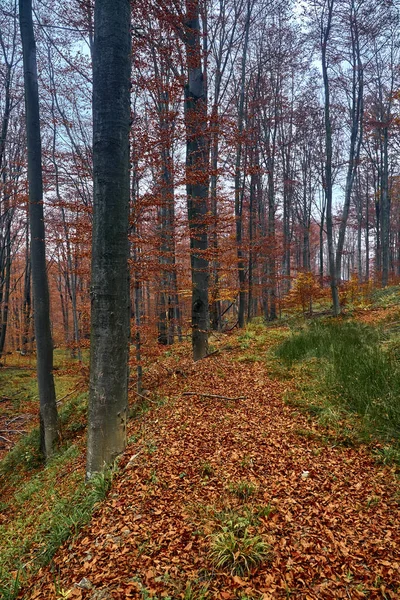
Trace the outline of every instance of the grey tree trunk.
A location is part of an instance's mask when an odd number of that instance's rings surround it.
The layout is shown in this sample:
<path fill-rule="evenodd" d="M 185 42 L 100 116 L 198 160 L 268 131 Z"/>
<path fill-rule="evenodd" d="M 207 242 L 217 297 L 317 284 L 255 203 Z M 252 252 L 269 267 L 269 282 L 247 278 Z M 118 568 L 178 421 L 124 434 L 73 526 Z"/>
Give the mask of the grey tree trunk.
<path fill-rule="evenodd" d="M 40 405 L 40 444 L 42 452 L 47 460 L 53 453 L 59 437 L 58 420 L 53 372 L 53 348 L 50 323 L 50 308 L 45 249 L 45 236 L 43 202 L 43 194 L 40 127 L 36 48 L 33 28 L 31 0 L 19 0 L 19 14 L 23 53 L 26 121 L 28 158 L 29 212 L 31 239 L 31 258 L 34 312 L 34 320 L 37 356 L 37 371 Z"/>
<path fill-rule="evenodd" d="M 205 357 L 208 351 L 209 310 L 208 299 L 209 277 L 209 261 L 206 255 L 208 247 L 208 239 L 206 218 L 207 214 L 208 182 L 208 164 L 206 136 L 207 117 L 206 113 L 207 103 L 202 67 L 200 42 L 199 5 L 198 0 L 186 0 L 186 32 L 185 39 L 187 56 L 188 80 L 185 90 L 185 114 L 187 143 L 186 164 L 188 217 L 190 232 L 192 289 L 192 339 L 193 357 L 195 361 Z"/>
<path fill-rule="evenodd" d="M 250 27 L 250 22 L 253 4 L 251 0 L 247 0 L 247 5 L 243 51 L 241 61 L 241 73 L 237 123 L 237 143 L 235 165 L 235 209 L 236 231 L 237 258 L 238 266 L 239 293 L 238 324 L 239 328 L 243 328 L 245 323 L 245 303 L 246 299 L 245 282 L 245 260 L 242 246 L 243 228 L 243 202 L 245 179 L 245 175 L 242 176 L 241 172 L 242 166 L 243 134 L 245 114 L 245 101 L 246 71 L 247 55 Z"/>
<path fill-rule="evenodd" d="M 139 183 L 140 179 L 139 172 L 139 165 L 137 151 L 137 141 L 132 130 L 131 141 L 131 159 L 132 169 L 131 192 L 131 225 L 129 233 L 130 245 L 130 258 L 133 264 L 132 288 L 131 317 L 133 312 L 135 327 L 134 337 L 132 335 L 132 343 L 134 343 L 136 360 L 136 377 L 137 375 L 136 390 L 141 396 L 143 389 L 142 346 L 141 334 L 142 300 L 140 270 L 140 259 L 139 244 L 140 232 L 138 229 L 139 224 L 137 220 L 139 199 Z M 135 114 L 135 105 L 131 109 Z"/>
<path fill-rule="evenodd" d="M 381 180 L 381 255 L 382 277 L 382 287 L 388 286 L 389 276 L 390 236 L 390 207 L 389 184 L 388 151 L 388 129 L 387 125 L 383 129 L 383 153 L 382 162 L 383 164 Z"/>
<path fill-rule="evenodd" d="M 130 0 L 96 0 L 94 22 L 93 75 L 93 162 L 94 184 L 91 294 L 91 342 L 87 466 L 87 479 L 95 473 L 103 471 L 125 448 L 127 414 L 129 327 L 130 313 L 128 263 L 128 227 L 130 186 L 129 175 L 130 85 L 131 62 L 130 25 Z"/>
<path fill-rule="evenodd" d="M 64 276 L 69 298 L 70 297 L 73 322 L 73 331 L 74 337 L 73 344 L 71 348 L 71 355 L 74 359 L 77 354 L 79 362 L 83 361 L 80 346 L 80 340 L 79 323 L 77 303 L 77 269 L 76 260 L 74 266 L 69 230 L 67 222 L 65 210 L 63 206 L 60 190 L 60 182 L 59 169 L 57 159 L 57 139 L 56 98 L 56 87 L 54 79 L 54 71 L 51 62 L 51 56 L 49 51 L 49 75 L 52 88 L 51 97 L 51 113 L 53 122 L 52 127 L 53 131 L 52 142 L 52 152 L 51 159 L 54 170 L 56 198 L 61 211 L 63 228 L 65 237 L 66 251 L 67 268 Z"/>
<path fill-rule="evenodd" d="M 341 273 L 342 257 L 353 186 L 358 166 L 363 135 L 363 116 L 364 110 L 363 93 L 363 75 L 364 69 L 361 57 L 357 15 L 357 11 L 353 0 L 350 9 L 350 28 L 352 44 L 352 63 L 353 67 L 350 116 L 351 122 L 351 130 L 347 172 L 345 190 L 345 198 L 339 230 L 336 252 L 336 279 L 339 283 L 341 279 Z"/>
<path fill-rule="evenodd" d="M 328 71 L 327 50 L 327 46 L 331 29 L 333 12 L 334 0 L 327 0 L 327 11 L 328 9 L 327 21 L 321 32 L 322 68 L 325 98 L 324 105 L 325 133 L 326 152 L 325 171 L 326 216 L 326 221 L 328 252 L 328 263 L 334 315 L 336 316 L 340 314 L 340 304 L 337 283 L 333 236 L 332 201 L 333 182 L 332 175 L 332 127 L 330 115 L 330 91 Z"/>
<path fill-rule="evenodd" d="M 4 207 L 5 211 L 4 218 L 4 237 L 2 245 L 0 249 L 0 332 L 0 359 L 3 354 L 5 345 L 8 321 L 10 293 L 11 271 L 11 208 L 9 202 L 9 195 L 5 192 Z M 4 189 L 6 189 L 5 184 L 5 176 L 3 176 Z"/>
<path fill-rule="evenodd" d="M 23 322 L 22 331 L 21 350 L 21 354 L 24 355 L 28 353 L 30 348 L 31 328 L 31 310 L 32 306 L 31 291 L 31 262 L 29 238 L 29 224 L 27 224 L 25 248 L 25 270 L 24 275 L 23 310 L 22 318 Z M 29 222 L 29 215 L 28 220 Z"/>
<path fill-rule="evenodd" d="M 221 330 L 221 303 L 218 298 L 219 292 L 219 271 L 218 248 L 218 237 L 217 232 L 218 210 L 217 193 L 218 171 L 219 140 L 218 121 L 218 103 L 214 104 L 211 116 L 211 126 L 210 163 L 211 170 L 210 185 L 210 206 L 213 219 L 210 234 L 213 253 L 211 273 L 212 281 L 211 288 L 212 290 L 210 316 L 213 330 Z M 217 82 L 216 85 L 215 98 L 219 98 L 219 92 Z M 220 80 L 218 72 L 216 78 L 218 83 Z"/>

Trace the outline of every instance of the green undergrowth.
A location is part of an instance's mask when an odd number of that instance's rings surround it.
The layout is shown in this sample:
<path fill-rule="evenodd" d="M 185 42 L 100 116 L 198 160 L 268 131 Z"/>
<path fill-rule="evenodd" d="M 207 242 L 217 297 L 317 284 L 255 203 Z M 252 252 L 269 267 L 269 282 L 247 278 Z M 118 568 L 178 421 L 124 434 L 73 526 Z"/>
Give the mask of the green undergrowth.
<path fill-rule="evenodd" d="M 291 403 L 306 407 L 309 412 L 313 412 L 321 424 L 328 427 L 336 427 L 351 440 L 351 432 L 358 428 L 358 433 L 363 437 L 371 436 L 391 445 L 394 449 L 391 456 L 396 456 L 396 448 L 400 448 L 400 384 L 399 341 L 396 334 L 392 335 L 382 328 L 351 321 L 331 319 L 312 323 L 295 331 L 275 349 L 275 355 L 296 380 L 298 392 L 295 399 L 291 396 Z"/>
<path fill-rule="evenodd" d="M 6 413 L 17 410 L 21 413 L 28 412 L 32 409 L 32 405 L 38 402 L 38 393 L 35 360 L 33 356 L 20 356 L 15 353 L 11 357 L 6 355 L 3 365 L 0 368 L 0 382 L 1 398 L 5 401 L 9 401 L 11 406 L 2 406 L 2 412 Z M 73 369 L 71 369 L 72 364 L 68 352 L 58 349 L 54 352 L 55 385 L 57 398 L 61 398 L 68 394 L 76 381 L 76 367 L 73 363 Z"/>
<path fill-rule="evenodd" d="M 389 286 L 385 288 L 373 290 L 371 293 L 371 302 L 374 307 L 385 308 L 392 306 L 400 306 L 400 288 L 399 284 L 394 286 Z"/>
<path fill-rule="evenodd" d="M 285 327 L 280 326 L 274 327 L 266 327 L 262 320 L 254 319 L 237 338 L 239 344 L 240 354 L 235 358 L 239 362 L 255 362 L 268 360 L 269 350 L 272 347 L 286 339 L 289 330 Z"/>
<path fill-rule="evenodd" d="M 14 447 L 0 463 L 0 599 L 9 600 L 17 597 L 20 587 L 25 584 L 30 576 L 49 561 L 62 543 L 80 530 L 90 519 L 96 504 L 104 498 L 111 483 L 112 471 L 94 478 L 86 485 L 84 481 L 84 468 L 82 458 L 83 453 L 81 432 L 85 427 L 87 404 L 86 393 L 64 400 L 60 408 L 60 418 L 62 433 L 62 445 L 52 459 L 44 466 L 38 451 L 39 433 L 36 428 L 20 439 Z"/>
<path fill-rule="evenodd" d="M 198 527 L 197 535 L 204 535 L 208 543 L 210 561 L 215 569 L 231 575 L 248 576 L 253 572 L 263 563 L 270 561 L 272 557 L 272 551 L 268 542 L 262 534 L 268 519 L 275 509 L 269 504 L 259 504 L 255 502 L 248 503 L 249 497 L 239 496 L 240 503 L 235 505 L 230 503 L 227 497 L 220 507 L 212 505 L 199 505 L 193 506 L 193 513 L 195 521 Z M 239 481 L 235 488 L 242 486 Z"/>

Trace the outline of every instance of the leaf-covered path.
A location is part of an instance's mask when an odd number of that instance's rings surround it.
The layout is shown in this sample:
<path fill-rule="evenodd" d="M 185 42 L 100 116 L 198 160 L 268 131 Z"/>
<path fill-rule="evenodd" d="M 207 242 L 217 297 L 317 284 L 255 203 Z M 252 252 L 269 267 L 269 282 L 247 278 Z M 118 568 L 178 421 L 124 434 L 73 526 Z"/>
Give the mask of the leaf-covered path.
<path fill-rule="evenodd" d="M 131 442 L 119 465 L 110 494 L 87 527 L 57 553 L 52 567 L 41 571 L 30 591 L 24 590 L 24 598 L 87 598 L 92 600 L 161 597 L 195 599 L 204 598 L 296 598 L 300 599 L 343 598 L 400 598 L 400 511 L 397 480 L 393 470 L 376 464 L 370 451 L 362 446 L 350 448 L 318 433 L 317 426 L 305 415 L 286 405 L 282 398 L 286 385 L 269 378 L 263 362 L 238 362 L 238 350 L 233 349 L 194 364 L 182 354 L 178 364 L 171 358 L 154 370 L 150 387 L 154 397 L 169 398 L 165 404 L 155 403 L 150 411 L 130 425 Z M 248 577 L 239 577 L 214 568 L 209 555 L 212 534 L 220 530 L 224 515 L 245 510 L 245 506 L 259 516 L 251 531 L 260 535 L 272 546 L 271 558 Z M 247 397 L 237 401 L 182 395 L 184 391 Z M 256 488 L 247 500 L 238 498 L 234 491 L 238 482 L 252 483 Z"/>

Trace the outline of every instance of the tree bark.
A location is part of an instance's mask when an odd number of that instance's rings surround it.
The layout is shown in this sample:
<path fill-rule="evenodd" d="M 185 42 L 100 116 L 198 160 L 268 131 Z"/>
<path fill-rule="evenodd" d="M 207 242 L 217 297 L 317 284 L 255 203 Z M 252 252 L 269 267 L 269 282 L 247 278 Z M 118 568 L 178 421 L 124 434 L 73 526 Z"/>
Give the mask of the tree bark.
<path fill-rule="evenodd" d="M 50 308 L 45 247 L 45 236 L 43 200 L 42 163 L 37 70 L 36 47 L 33 28 L 31 0 L 19 0 L 19 14 L 23 53 L 28 164 L 29 200 L 29 210 L 31 241 L 31 258 L 34 310 L 34 320 L 37 356 L 37 371 L 40 405 L 40 444 L 42 452 L 47 460 L 53 453 L 59 437 L 58 420 L 53 372 L 53 347 L 50 322 Z"/>
<path fill-rule="evenodd" d="M 348 162 L 345 190 L 345 197 L 340 225 L 336 250 L 336 280 L 340 283 L 341 277 L 341 273 L 342 257 L 351 200 L 352 191 L 360 157 L 360 153 L 363 135 L 363 115 L 364 111 L 363 94 L 363 65 L 361 57 L 357 17 L 357 13 L 353 0 L 351 6 L 350 21 L 350 25 L 352 45 L 351 49 L 353 70 L 352 79 L 351 106 L 350 114 L 351 124 L 350 144 Z"/>
<path fill-rule="evenodd" d="M 209 274 L 209 261 L 207 257 L 208 243 L 207 227 L 208 169 L 206 134 L 207 118 L 206 111 L 207 105 L 202 68 L 200 41 L 199 6 L 198 0 L 186 0 L 186 33 L 185 38 L 187 55 L 188 81 L 185 87 L 185 113 L 187 144 L 186 160 L 187 196 L 188 215 L 190 234 L 192 289 L 192 339 L 193 357 L 195 361 L 204 357 L 208 352 L 209 309 L 208 302 Z"/>
<path fill-rule="evenodd" d="M 325 136 L 326 150 L 325 173 L 326 213 L 327 240 L 328 248 L 328 261 L 334 316 L 340 315 L 340 307 L 337 283 L 333 236 L 332 203 L 332 192 L 333 188 L 332 169 L 332 126 L 330 114 L 330 91 L 328 71 L 327 50 L 327 46 L 330 34 L 332 21 L 334 0 L 328 0 L 328 11 L 327 22 L 321 33 L 322 69 L 325 98 L 324 105 Z"/>
<path fill-rule="evenodd" d="M 103 471 L 125 448 L 127 415 L 129 324 L 130 315 L 128 261 L 129 175 L 130 85 L 131 61 L 130 26 L 130 0 L 95 0 L 93 67 L 93 164 L 94 186 L 92 258 L 91 297 L 91 341 L 87 468 L 88 480 L 94 473 Z"/>
<path fill-rule="evenodd" d="M 241 174 L 242 163 L 243 135 L 245 110 L 246 65 L 252 7 L 252 1 L 248 0 L 247 5 L 244 42 L 241 63 L 241 73 L 239 97 L 237 124 L 237 134 L 238 138 L 237 143 L 235 165 L 235 204 L 236 238 L 238 269 L 239 291 L 238 324 L 239 328 L 243 328 L 245 323 L 245 302 L 246 298 L 245 285 L 245 263 L 242 245 L 243 229 L 243 202 L 245 179 L 245 175 Z"/>
<path fill-rule="evenodd" d="M 388 151 L 388 127 L 386 123 L 383 129 L 383 140 L 382 149 L 383 153 L 382 160 L 383 165 L 381 177 L 381 254 L 382 276 L 382 287 L 388 286 L 389 276 L 390 236 L 390 207 L 389 184 Z"/>

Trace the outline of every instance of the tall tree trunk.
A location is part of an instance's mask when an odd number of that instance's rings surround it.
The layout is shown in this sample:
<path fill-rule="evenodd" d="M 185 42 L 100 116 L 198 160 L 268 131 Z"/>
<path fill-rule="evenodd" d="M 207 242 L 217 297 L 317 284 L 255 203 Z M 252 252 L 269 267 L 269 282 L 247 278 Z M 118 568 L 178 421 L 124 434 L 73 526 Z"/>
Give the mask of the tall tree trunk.
<path fill-rule="evenodd" d="M 332 175 L 332 154 L 333 150 L 332 139 L 332 125 L 330 115 L 330 91 L 328 71 L 327 50 L 327 46 L 331 29 L 334 0 L 328 0 L 328 11 L 327 22 L 321 34 L 322 67 L 325 99 L 324 104 L 325 138 L 326 150 L 325 173 L 326 215 L 327 238 L 328 250 L 328 261 L 333 308 L 334 316 L 340 315 L 340 304 L 337 283 L 333 236 L 332 201 L 333 182 Z"/>
<path fill-rule="evenodd" d="M 177 298 L 177 291 L 174 287 L 173 272 L 175 268 L 174 217 L 174 194 L 173 163 L 171 153 L 171 137 L 169 111 L 169 102 L 168 93 L 161 89 L 158 111 L 160 126 L 160 140 L 161 148 L 160 157 L 161 161 L 160 204 L 159 212 L 160 220 L 160 250 L 161 288 L 159 292 L 159 300 L 158 339 L 159 343 L 167 345 L 173 344 L 175 325 L 174 305 Z"/>
<path fill-rule="evenodd" d="M 383 141 L 382 148 L 383 154 L 382 161 L 383 165 L 381 177 L 381 255 L 382 277 L 382 287 L 388 286 L 389 274 L 390 240 L 390 207 L 389 184 L 388 151 L 388 127 L 386 124 L 383 129 Z"/>
<path fill-rule="evenodd" d="M 132 175 L 131 195 L 132 199 L 131 207 L 132 213 L 132 224 L 130 230 L 130 236 L 132 240 L 130 246 L 131 259 L 133 263 L 133 304 L 133 311 L 135 326 L 135 334 L 133 340 L 135 345 L 136 373 L 137 378 L 136 389 L 138 394 L 142 394 L 143 388 L 142 348 L 141 333 L 142 318 L 141 303 L 142 298 L 141 291 L 141 285 L 139 269 L 139 250 L 138 245 L 139 237 L 137 217 L 139 212 L 138 202 L 139 204 L 139 192 L 138 159 L 137 153 L 135 150 L 136 141 L 133 137 L 131 149 Z"/>
<path fill-rule="evenodd" d="M 211 247 L 213 251 L 211 273 L 212 281 L 211 285 L 212 293 L 210 304 L 210 318 L 213 331 L 221 329 L 221 303 L 218 297 L 219 293 L 219 270 L 218 247 L 218 237 L 217 232 L 218 212 L 217 193 L 218 171 L 219 139 L 219 125 L 218 104 L 215 102 L 211 115 L 211 128 L 210 161 L 211 172 L 210 183 L 210 205 L 212 216 L 212 223 L 210 235 L 211 239 Z M 219 97 L 219 90 L 216 82 L 215 98 Z M 218 72 L 216 75 L 217 82 L 221 81 Z"/>
<path fill-rule="evenodd" d="M 185 38 L 187 57 L 188 81 L 185 87 L 185 113 L 187 144 L 186 155 L 187 200 L 190 235 L 192 287 L 192 339 L 193 357 L 195 361 L 205 357 L 208 352 L 209 311 L 208 300 L 209 274 L 209 262 L 207 256 L 208 242 L 207 225 L 208 171 L 208 157 L 206 137 L 207 117 L 207 99 L 205 94 L 204 79 L 202 68 L 200 41 L 199 6 L 199 0 L 186 0 L 186 27 Z"/>
<path fill-rule="evenodd" d="M 253 298 L 254 274 L 255 260 L 253 247 L 254 243 L 255 215 L 255 210 L 256 188 L 258 173 L 252 172 L 250 183 L 249 206 L 249 245 L 248 268 L 248 295 L 247 318 L 248 322 L 252 321 L 253 313 Z M 254 170 L 256 162 L 254 155 L 256 150 L 252 148 L 251 157 L 251 166 Z"/>
<path fill-rule="evenodd" d="M 31 336 L 31 310 L 32 306 L 31 291 L 31 262 L 29 238 L 29 215 L 26 231 L 25 254 L 24 290 L 23 291 L 23 308 L 22 315 L 21 354 L 23 355 L 28 354 L 30 346 L 29 344 Z"/>
<path fill-rule="evenodd" d="M 78 354 L 78 359 L 81 363 L 82 358 L 80 346 L 80 341 L 79 324 L 77 302 L 77 284 L 76 265 L 73 265 L 70 235 L 65 212 L 60 191 L 60 184 L 59 169 L 56 156 L 57 128 L 55 108 L 56 108 L 54 75 L 49 52 L 48 61 L 49 59 L 50 81 L 52 86 L 51 105 L 51 112 L 53 124 L 52 149 L 51 161 L 54 169 L 55 185 L 56 197 L 61 211 L 63 228 L 65 238 L 66 252 L 67 268 L 65 272 L 65 281 L 71 304 L 73 323 L 74 340 L 71 350 L 71 354 L 74 359 Z"/>
<path fill-rule="evenodd" d="M 91 295 L 91 342 L 87 466 L 87 478 L 105 469 L 125 448 L 128 399 L 128 362 L 130 306 L 129 297 L 128 248 L 129 192 L 130 76 L 131 70 L 130 17 L 130 4 L 128 0 L 95 0 L 93 67 L 93 163 L 94 185 L 92 260 Z"/>
<path fill-rule="evenodd" d="M 275 227 L 275 214 L 276 210 L 275 203 L 275 193 L 274 170 L 274 157 L 272 156 L 270 160 L 270 165 L 268 173 L 268 241 L 269 249 L 267 261 L 268 287 L 269 309 L 268 320 L 272 321 L 277 318 L 276 303 L 276 250 Z"/>
<path fill-rule="evenodd" d="M 40 405 L 40 438 L 41 450 L 47 459 L 52 455 L 58 440 L 58 419 L 53 372 L 53 348 L 50 323 L 50 307 L 45 248 L 45 236 L 43 202 L 42 164 L 37 71 L 36 52 L 32 16 L 32 0 L 19 0 L 20 25 L 23 53 L 28 161 L 29 201 L 29 214 L 31 238 L 31 259 L 33 288 L 35 333 L 37 354 L 37 371 Z"/>
<path fill-rule="evenodd" d="M 0 278 L 1 278 L 0 293 L 0 305 L 1 309 L 0 318 L 0 359 L 3 354 L 5 345 L 9 311 L 10 290 L 11 274 L 11 215 L 10 217 L 11 208 L 9 204 L 9 197 L 5 201 L 5 227 L 4 242 L 1 253 L 3 255 L 2 260 Z"/>
<path fill-rule="evenodd" d="M 370 272 L 370 246 L 369 233 L 370 229 L 369 218 L 369 189 L 368 174 L 367 170 L 366 183 L 366 208 L 365 241 L 366 262 L 365 271 L 365 276 L 366 282 L 369 282 Z"/>
<path fill-rule="evenodd" d="M 341 275 L 341 264 L 347 224 L 350 208 L 351 198 L 354 181 L 358 166 L 363 135 L 363 114 L 364 110 L 363 97 L 363 67 L 360 50 L 357 14 L 353 0 L 351 4 L 350 25 L 352 45 L 352 63 L 353 67 L 352 80 L 351 107 L 351 124 L 350 143 L 346 181 L 345 188 L 345 196 L 338 236 L 336 251 L 336 280 L 340 283 Z"/>
<path fill-rule="evenodd" d="M 242 246 L 243 226 L 243 202 L 245 179 L 245 175 L 241 175 L 242 162 L 243 136 L 245 109 L 246 66 L 251 14 L 252 10 L 252 0 L 247 0 L 247 7 L 245 29 L 245 33 L 241 63 L 241 74 L 239 96 L 237 124 L 237 134 L 238 138 L 237 143 L 235 165 L 235 204 L 236 238 L 238 269 L 239 291 L 238 327 L 243 329 L 245 321 L 245 302 L 246 298 L 245 287 L 245 268 L 244 255 Z"/>
<path fill-rule="evenodd" d="M 356 181 L 356 200 L 357 222 L 357 270 L 358 280 L 361 284 L 363 278 L 362 259 L 362 228 L 363 206 L 361 184 L 359 174 L 357 174 Z"/>

